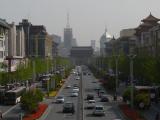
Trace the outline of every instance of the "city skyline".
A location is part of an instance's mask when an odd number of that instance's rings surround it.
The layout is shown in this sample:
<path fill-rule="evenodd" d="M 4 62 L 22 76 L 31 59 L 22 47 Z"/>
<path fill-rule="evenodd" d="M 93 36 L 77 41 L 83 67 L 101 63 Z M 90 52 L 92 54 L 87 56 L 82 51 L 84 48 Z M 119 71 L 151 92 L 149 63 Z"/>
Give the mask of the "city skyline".
<path fill-rule="evenodd" d="M 158 0 L 153 1 L 155 2 L 149 1 L 148 0 L 147 4 L 145 0 L 138 1 L 136 0 L 126 0 L 122 1 L 108 0 L 100 0 L 102 1 L 94 0 L 89 0 L 85 1 L 83 0 L 79 1 L 71 0 L 66 1 L 62 0 L 29 0 L 25 1 L 17 0 L 12 1 L 8 0 L 1 0 L 0 11 L 1 16 L 0 18 L 5 19 L 10 23 L 13 21 L 17 24 L 24 18 L 28 18 L 31 23 L 36 24 L 41 24 L 45 25 L 49 33 L 52 34 L 54 33 L 63 36 L 63 30 L 66 26 L 67 22 L 67 18 L 66 16 L 68 11 L 70 14 L 70 25 L 73 29 L 73 33 L 79 45 L 89 45 L 91 39 L 95 39 L 98 43 L 101 36 L 104 32 L 105 26 L 107 26 L 109 33 L 119 38 L 119 33 L 121 29 L 129 28 L 133 28 L 137 27 L 140 23 L 139 21 L 146 16 L 151 12 L 155 17 L 160 17 L 160 13 L 158 11 L 159 6 L 158 5 Z M 9 7 L 2 7 L 7 5 Z M 145 6 L 142 5 L 145 4 Z"/>

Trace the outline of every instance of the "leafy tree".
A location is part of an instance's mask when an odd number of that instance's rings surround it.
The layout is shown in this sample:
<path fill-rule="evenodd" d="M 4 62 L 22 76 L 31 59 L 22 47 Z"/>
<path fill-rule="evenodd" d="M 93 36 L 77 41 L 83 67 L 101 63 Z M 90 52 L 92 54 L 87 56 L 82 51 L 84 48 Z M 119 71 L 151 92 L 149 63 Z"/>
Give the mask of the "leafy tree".
<path fill-rule="evenodd" d="M 27 112 L 31 113 L 36 111 L 38 107 L 38 103 L 42 101 L 43 99 L 43 94 L 40 90 L 36 89 L 34 90 L 28 91 L 22 95 L 21 100 L 21 108 Z"/>

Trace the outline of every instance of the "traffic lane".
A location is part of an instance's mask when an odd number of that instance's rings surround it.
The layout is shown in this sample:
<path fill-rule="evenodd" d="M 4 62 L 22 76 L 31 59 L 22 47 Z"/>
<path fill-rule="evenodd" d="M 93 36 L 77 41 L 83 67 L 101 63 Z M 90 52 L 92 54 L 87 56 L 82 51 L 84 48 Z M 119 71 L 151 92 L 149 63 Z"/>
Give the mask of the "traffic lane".
<path fill-rule="evenodd" d="M 0 109 L 2 113 L 4 113 L 9 110 L 9 109 L 13 107 L 13 105 L 0 105 Z"/>
<path fill-rule="evenodd" d="M 14 108 L 15 109 L 10 110 L 8 113 L 3 115 L 3 120 L 16 120 L 20 119 L 20 116 L 22 112 L 20 105 L 21 104 L 17 104 Z M 20 114 L 17 114 L 18 113 Z"/>
<path fill-rule="evenodd" d="M 75 114 L 71 115 L 73 114 L 66 114 L 62 113 L 63 108 L 63 104 L 59 104 L 53 103 L 52 106 L 52 108 L 49 114 L 46 119 L 47 120 L 62 120 L 66 119 L 75 120 L 76 118 L 76 113 L 77 115 L 76 111 Z M 73 75 L 72 74 L 66 82 L 65 82 L 64 89 L 59 93 L 59 97 L 61 95 L 65 97 L 65 101 L 69 101 L 73 102 L 75 106 L 75 110 L 77 111 L 77 97 L 70 97 L 72 90 L 72 88 L 68 89 L 65 88 L 68 84 L 69 85 L 73 86 L 74 84 L 78 84 L 79 81 L 75 80 L 75 76 Z"/>
<path fill-rule="evenodd" d="M 117 107 L 115 103 L 114 104 L 112 96 L 109 96 L 109 98 L 111 102 L 105 103 L 107 102 L 100 102 L 100 98 L 99 98 L 97 93 L 94 89 L 98 87 L 101 87 L 103 89 L 100 85 L 100 83 L 96 81 L 97 80 L 93 77 L 95 76 L 84 76 L 84 90 L 85 88 L 84 93 L 84 94 L 86 98 L 87 94 L 91 93 L 94 94 L 95 98 L 96 104 L 101 105 L 103 105 L 105 110 L 105 116 L 99 117 L 97 117 L 93 116 L 93 110 L 89 110 L 85 109 L 84 114 L 85 119 L 90 120 L 97 120 L 97 118 L 99 118 L 103 120 L 112 120 L 117 118 L 121 118 L 123 120 L 122 116 L 119 113 L 116 107 Z M 84 100 L 84 105 L 86 108 L 87 104 L 87 101 Z"/>

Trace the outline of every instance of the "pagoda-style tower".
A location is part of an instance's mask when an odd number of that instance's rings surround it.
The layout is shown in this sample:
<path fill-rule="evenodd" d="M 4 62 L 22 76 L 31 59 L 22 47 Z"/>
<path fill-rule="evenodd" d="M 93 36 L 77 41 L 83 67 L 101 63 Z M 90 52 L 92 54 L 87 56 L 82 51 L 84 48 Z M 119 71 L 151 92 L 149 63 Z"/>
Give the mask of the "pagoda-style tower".
<path fill-rule="evenodd" d="M 154 39 L 151 38 L 150 30 L 159 25 L 159 23 L 158 23 L 160 20 L 160 19 L 159 19 L 155 17 L 150 13 L 151 14 L 147 17 L 141 20 L 141 24 L 136 28 L 135 27 L 136 32 L 135 34 L 137 38 L 137 50 L 136 48 L 137 54 L 141 54 L 145 55 L 143 54 L 151 55 L 155 55 L 157 50 L 156 51 L 157 47 L 156 47 L 157 45 Z"/>
<path fill-rule="evenodd" d="M 140 36 L 142 32 L 146 32 L 147 31 L 151 28 L 159 24 L 158 22 L 160 21 L 160 19 L 159 19 L 155 17 L 150 13 L 150 15 L 142 20 L 140 21 L 142 22 L 136 29 L 135 27 L 136 32 L 136 36 Z"/>

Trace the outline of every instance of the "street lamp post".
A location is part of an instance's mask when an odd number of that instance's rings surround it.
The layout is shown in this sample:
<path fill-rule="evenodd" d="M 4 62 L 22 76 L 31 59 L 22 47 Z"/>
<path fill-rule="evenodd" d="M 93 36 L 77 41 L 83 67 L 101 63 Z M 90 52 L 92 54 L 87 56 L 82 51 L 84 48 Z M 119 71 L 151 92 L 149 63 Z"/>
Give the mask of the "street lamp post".
<path fill-rule="evenodd" d="M 133 78 L 134 80 L 133 75 L 133 59 L 137 56 L 133 54 L 131 54 L 129 55 L 130 61 L 130 77 L 131 91 L 131 97 L 130 95 L 131 99 L 131 108 L 135 107 L 134 106 L 134 87 Z"/>
<path fill-rule="evenodd" d="M 35 58 L 36 57 L 32 56 L 32 60 L 33 72 L 33 78 L 32 82 L 35 82 L 36 76 L 35 63 Z"/>
<path fill-rule="evenodd" d="M 115 75 L 115 89 L 114 100 L 117 100 L 118 86 L 118 60 L 120 55 L 114 55 L 115 59 L 116 68 Z"/>
<path fill-rule="evenodd" d="M 118 60 L 120 55 L 115 55 L 116 68 L 116 94 L 117 96 L 118 88 Z"/>

